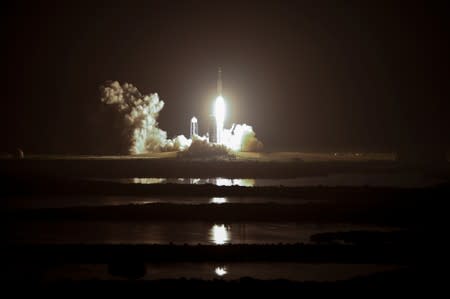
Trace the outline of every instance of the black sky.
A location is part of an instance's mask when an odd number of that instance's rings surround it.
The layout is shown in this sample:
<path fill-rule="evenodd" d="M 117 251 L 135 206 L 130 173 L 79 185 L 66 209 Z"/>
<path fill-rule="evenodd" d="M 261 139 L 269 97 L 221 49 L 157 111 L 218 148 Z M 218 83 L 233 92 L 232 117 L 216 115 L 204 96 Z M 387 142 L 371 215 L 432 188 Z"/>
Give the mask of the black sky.
<path fill-rule="evenodd" d="M 402 147 L 416 147 L 425 144 L 447 149 L 450 143 L 448 94 L 449 48 L 447 25 L 448 7 L 437 3 L 402 1 L 273 1 L 237 2 L 224 0 L 219 2 L 205 1 L 129 1 L 113 2 L 17 1 L 2 4 L 1 12 L 3 83 L 1 118 L 1 152 L 20 146 L 27 152 L 46 153 L 96 153 L 116 137 L 108 128 L 108 119 L 101 114 L 98 88 L 106 79 L 133 83 L 143 92 L 158 92 L 166 104 L 160 116 L 160 125 L 169 135 L 188 134 L 190 116 L 197 115 L 202 133 L 214 97 L 217 66 L 223 67 L 224 92 L 230 112 L 227 122 L 250 123 L 268 150 L 395 150 Z"/>

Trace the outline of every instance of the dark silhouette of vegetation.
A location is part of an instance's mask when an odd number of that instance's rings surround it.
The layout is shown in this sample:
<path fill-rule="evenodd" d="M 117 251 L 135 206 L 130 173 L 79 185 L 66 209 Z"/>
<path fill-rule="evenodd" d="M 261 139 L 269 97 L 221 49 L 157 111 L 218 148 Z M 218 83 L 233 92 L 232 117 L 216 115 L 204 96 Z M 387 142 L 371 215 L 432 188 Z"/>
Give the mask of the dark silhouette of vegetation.
<path fill-rule="evenodd" d="M 145 294 L 160 294 L 190 296 L 198 296 L 202 294 L 227 296 L 262 296 L 279 296 L 283 294 L 319 295 L 336 296 L 355 294 L 366 294 L 370 291 L 370 295 L 394 295 L 421 294 L 426 291 L 428 295 L 432 283 L 423 268 L 409 268 L 379 273 L 351 279 L 333 282 L 299 282 L 280 279 L 276 280 L 261 280 L 245 277 L 234 280 L 224 280 L 220 279 L 210 280 L 188 279 L 183 278 L 177 279 L 107 281 L 89 280 L 46 282 L 41 281 L 37 282 L 21 281 L 16 283 L 10 282 L 6 288 L 14 290 L 16 294 L 21 292 L 19 286 L 27 285 L 27 291 L 39 291 L 47 294 L 58 294 L 70 292 L 71 295 L 81 296 L 90 295 L 101 295 L 128 296 L 132 293 Z"/>

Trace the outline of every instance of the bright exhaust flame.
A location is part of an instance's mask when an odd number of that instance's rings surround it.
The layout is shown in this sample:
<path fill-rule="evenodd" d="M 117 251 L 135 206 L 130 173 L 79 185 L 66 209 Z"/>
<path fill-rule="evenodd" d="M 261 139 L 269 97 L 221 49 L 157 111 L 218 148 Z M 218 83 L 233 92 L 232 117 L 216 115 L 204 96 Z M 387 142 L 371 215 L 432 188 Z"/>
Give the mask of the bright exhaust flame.
<path fill-rule="evenodd" d="M 216 120 L 217 128 L 217 143 L 222 144 L 223 144 L 223 139 L 222 137 L 223 133 L 223 129 L 226 112 L 225 102 L 223 97 L 220 94 L 216 99 L 214 109 L 214 115 Z"/>

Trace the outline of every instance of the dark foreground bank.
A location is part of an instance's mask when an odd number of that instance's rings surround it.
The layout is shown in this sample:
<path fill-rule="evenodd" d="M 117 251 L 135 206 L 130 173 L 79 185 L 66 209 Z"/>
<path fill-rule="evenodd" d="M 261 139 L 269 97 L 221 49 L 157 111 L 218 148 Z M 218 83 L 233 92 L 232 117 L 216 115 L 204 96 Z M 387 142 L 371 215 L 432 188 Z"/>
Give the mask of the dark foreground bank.
<path fill-rule="evenodd" d="M 301 294 L 302 296 L 309 295 L 321 295 L 355 297 L 359 298 L 362 294 L 366 297 L 385 295 L 430 295 L 437 294 L 435 283 L 432 278 L 424 274 L 426 269 L 418 268 L 414 269 L 405 269 L 374 274 L 341 281 L 329 282 L 298 282 L 286 280 L 260 280 L 247 277 L 230 281 L 218 279 L 212 280 L 186 279 L 171 279 L 148 281 L 137 280 L 103 281 L 96 280 L 76 281 L 39 282 L 33 281 L 29 282 L 21 281 L 10 282 L 3 290 L 13 290 L 15 294 L 20 294 L 33 292 L 34 295 L 41 292 L 50 295 L 70 294 L 72 296 L 96 295 L 107 296 L 111 295 L 118 296 L 142 296 L 142 294 L 149 294 L 149 296 L 171 296 L 175 295 L 199 297 L 208 296 L 253 296 L 273 296 Z"/>

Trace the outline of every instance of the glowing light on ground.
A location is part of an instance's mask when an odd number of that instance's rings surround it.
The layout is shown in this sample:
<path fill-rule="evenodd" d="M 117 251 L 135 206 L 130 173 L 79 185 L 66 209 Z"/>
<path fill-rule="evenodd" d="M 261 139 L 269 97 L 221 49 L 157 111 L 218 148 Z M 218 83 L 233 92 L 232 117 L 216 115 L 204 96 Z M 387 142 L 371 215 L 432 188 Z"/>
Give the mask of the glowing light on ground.
<path fill-rule="evenodd" d="M 163 178 L 133 178 L 133 183 L 136 184 L 160 184 L 165 182 L 167 180 Z"/>
<path fill-rule="evenodd" d="M 222 245 L 227 243 L 230 241 L 230 237 L 229 230 L 224 224 L 220 225 L 215 225 L 211 228 L 210 233 L 210 237 L 212 242 L 217 245 Z"/>
<path fill-rule="evenodd" d="M 210 201 L 210 203 L 218 204 L 222 204 L 227 202 L 227 199 L 224 197 L 213 197 Z"/>
<path fill-rule="evenodd" d="M 223 276 L 227 274 L 228 273 L 226 267 L 216 267 L 215 270 L 215 274 L 219 276 Z"/>

